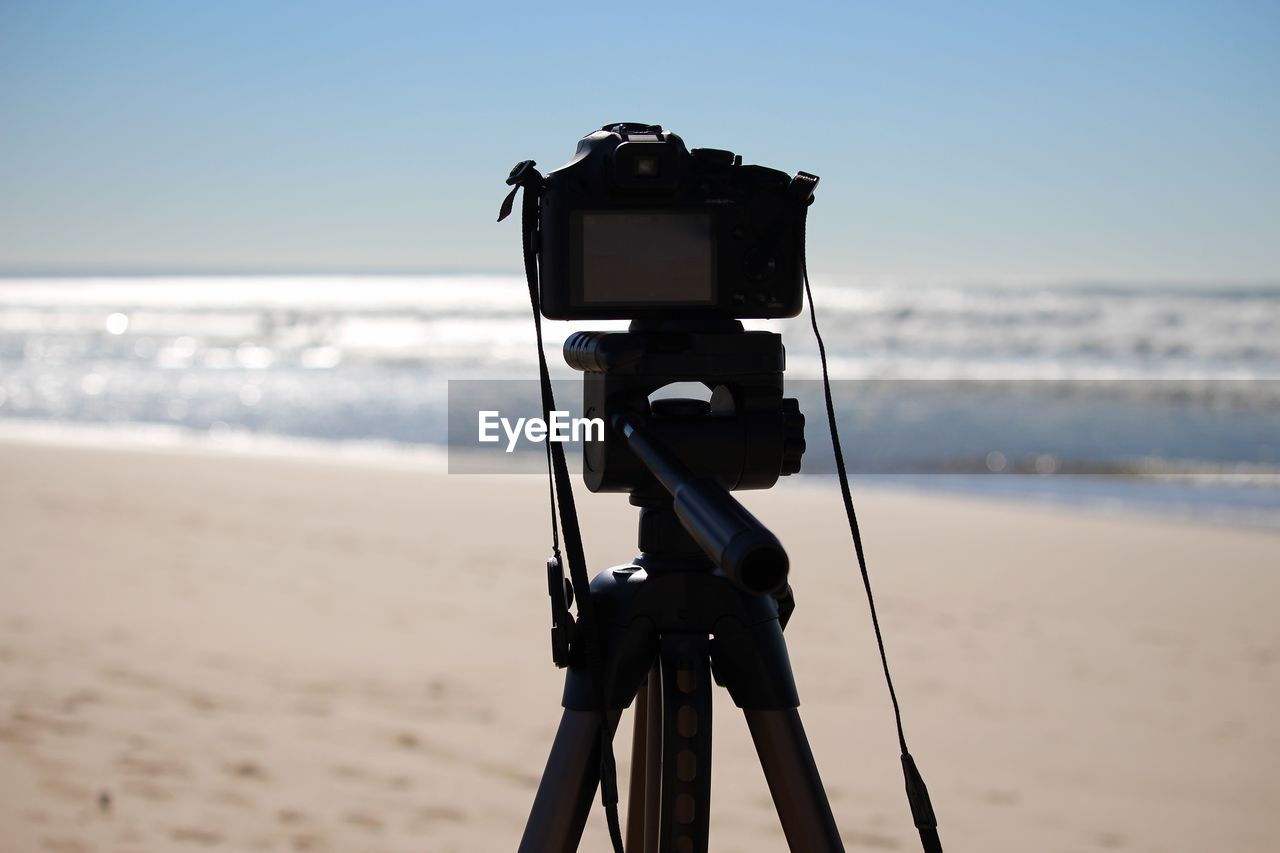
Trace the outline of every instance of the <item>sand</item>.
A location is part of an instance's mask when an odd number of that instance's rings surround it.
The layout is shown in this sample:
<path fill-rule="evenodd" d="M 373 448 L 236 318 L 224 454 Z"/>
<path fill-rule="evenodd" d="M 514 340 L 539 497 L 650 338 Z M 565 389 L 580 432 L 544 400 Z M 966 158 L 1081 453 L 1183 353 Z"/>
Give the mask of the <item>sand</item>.
<path fill-rule="evenodd" d="M 544 482 L 535 477 L 448 476 L 428 464 L 264 457 L 203 450 L 96 449 L 9 442 L 0 444 L 0 852 L 188 850 L 513 851 L 558 718 L 561 675 L 550 663 L 546 635 Z M 912 747 L 931 787 L 948 851 L 1274 851 L 1280 831 L 1280 537 L 1273 533 L 1088 515 L 1059 509 L 861 489 L 867 543 Z M 848 850 L 918 850 L 907 812 L 888 703 L 838 501 L 832 489 L 796 481 L 746 501 L 789 546 L 799 607 L 787 632 L 808 729 Z M 767 851 L 786 849 L 743 722 L 721 690 L 716 708 L 712 850 Z M 634 550 L 634 512 L 621 496 L 591 496 L 582 490 L 589 560 L 598 567 L 627 561 Z M 582 850 L 604 850 L 601 814 L 595 811 Z"/>

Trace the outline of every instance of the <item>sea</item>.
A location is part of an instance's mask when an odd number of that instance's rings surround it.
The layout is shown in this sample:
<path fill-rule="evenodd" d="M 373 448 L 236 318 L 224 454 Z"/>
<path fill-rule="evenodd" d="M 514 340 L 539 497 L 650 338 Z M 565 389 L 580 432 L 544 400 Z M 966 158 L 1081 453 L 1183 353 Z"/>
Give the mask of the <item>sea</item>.
<path fill-rule="evenodd" d="M 825 339 L 844 454 L 856 483 L 1076 506 L 1088 511 L 1158 515 L 1280 530 L 1280 286 L 1196 286 L 1069 283 L 956 283 L 818 279 L 813 284 L 820 328 Z M 101 442 L 204 444 L 248 450 L 365 454 L 390 459 L 449 455 L 458 443 L 458 390 L 501 381 L 536 389 L 535 343 L 527 288 L 520 275 L 0 277 L 0 436 Z M 787 387 L 808 417 L 802 481 L 830 485 L 834 469 L 821 392 L 818 352 L 807 314 L 792 320 L 748 323 L 747 327 L 781 332 L 787 352 Z M 560 358 L 559 345 L 571 330 L 626 328 L 624 322 L 543 323 L 559 399 L 573 399 L 579 378 Z"/>

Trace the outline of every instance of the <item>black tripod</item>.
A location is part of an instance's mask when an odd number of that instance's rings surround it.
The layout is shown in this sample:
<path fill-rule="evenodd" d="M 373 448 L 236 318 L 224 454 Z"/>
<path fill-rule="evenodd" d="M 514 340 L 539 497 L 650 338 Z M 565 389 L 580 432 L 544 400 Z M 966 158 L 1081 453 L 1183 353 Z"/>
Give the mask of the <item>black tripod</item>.
<path fill-rule="evenodd" d="M 578 333 L 565 342 L 566 360 L 585 374 L 584 413 L 611 424 L 604 441 L 585 444 L 584 475 L 591 491 L 626 491 L 641 509 L 639 542 L 642 553 L 631 564 L 606 570 L 592 580 L 590 592 L 601 628 L 606 725 L 616 728 L 622 709 L 637 702 L 626 836 L 627 853 L 706 853 L 711 785 L 711 682 L 713 677 L 743 710 L 791 851 L 821 853 L 844 850 L 797 711 L 798 698 L 781 630 L 794 607 L 786 579 L 788 558 L 776 538 L 728 494 L 732 488 L 769 488 L 781 474 L 797 472 L 803 449 L 803 418 L 793 400 L 782 399 L 783 350 L 777 334 L 743 331 L 735 321 L 693 331 L 635 322 L 629 333 Z M 580 654 L 571 652 L 563 702 L 565 708 L 520 846 L 521 853 L 565 853 L 576 850 L 598 783 L 601 716 L 594 684 Z M 713 389 L 711 400 L 648 400 L 656 389 L 679 381 L 698 381 Z M 566 645 L 567 600 L 559 600 L 553 637 L 560 658 Z"/>

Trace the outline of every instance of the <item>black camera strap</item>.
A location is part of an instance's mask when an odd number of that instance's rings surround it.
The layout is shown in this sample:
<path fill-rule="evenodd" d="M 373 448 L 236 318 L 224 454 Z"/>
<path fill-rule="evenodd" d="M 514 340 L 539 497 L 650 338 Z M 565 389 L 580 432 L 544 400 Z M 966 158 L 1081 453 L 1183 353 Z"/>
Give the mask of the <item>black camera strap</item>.
<path fill-rule="evenodd" d="M 925 853 L 942 853 L 936 818 L 925 783 L 908 749 L 899 704 L 891 677 L 883 638 L 878 618 L 867 567 L 862 539 L 851 495 L 850 486 L 839 439 L 825 346 L 818 328 L 815 306 L 809 282 L 806 259 L 802 256 L 801 260 L 806 299 L 808 303 L 811 323 L 819 351 L 827 416 L 841 492 L 860 572 L 867 598 L 874 632 L 893 710 L 907 794 L 914 823 L 919 832 Z"/>
<path fill-rule="evenodd" d="M 548 564 L 550 572 L 562 571 L 556 526 L 557 508 L 577 611 L 578 641 L 573 645 L 583 653 L 593 685 L 600 718 L 600 787 L 609 833 L 615 853 L 624 853 L 619 817 L 616 769 L 606 698 L 599 626 L 589 590 L 589 582 L 572 488 L 562 443 L 547 440 L 549 485 L 553 501 L 552 520 L 553 555 Z M 549 422 L 555 405 L 542 338 L 538 268 L 539 206 L 545 183 L 532 160 L 516 164 L 506 182 L 513 188 L 503 201 L 498 219 L 499 223 L 511 213 L 515 195 L 522 187 L 522 236 L 524 264 L 534 320 L 544 421 Z M 556 592 L 552 589 L 553 620 L 567 618 L 567 605 L 562 615 L 556 604 Z"/>

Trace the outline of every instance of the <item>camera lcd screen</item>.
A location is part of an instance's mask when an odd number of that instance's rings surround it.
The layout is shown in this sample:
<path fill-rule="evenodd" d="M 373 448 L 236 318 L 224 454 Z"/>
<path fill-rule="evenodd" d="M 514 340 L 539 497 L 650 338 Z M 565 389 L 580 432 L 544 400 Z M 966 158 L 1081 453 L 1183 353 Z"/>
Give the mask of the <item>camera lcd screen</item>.
<path fill-rule="evenodd" d="M 631 211 L 588 211 L 580 214 L 581 278 L 581 302 L 582 306 L 668 304 L 710 305 L 715 303 L 714 249 L 710 214 L 701 212 Z"/>

